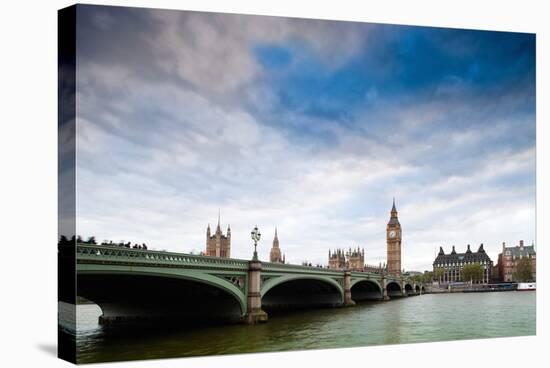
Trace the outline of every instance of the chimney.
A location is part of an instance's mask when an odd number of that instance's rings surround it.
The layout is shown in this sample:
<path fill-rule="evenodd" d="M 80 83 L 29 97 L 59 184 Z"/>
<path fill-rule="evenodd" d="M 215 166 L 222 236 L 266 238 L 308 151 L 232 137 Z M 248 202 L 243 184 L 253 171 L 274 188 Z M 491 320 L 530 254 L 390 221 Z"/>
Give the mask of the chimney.
<path fill-rule="evenodd" d="M 524 244 L 524 241 L 522 240 L 520 240 L 520 248 L 523 248 Z"/>

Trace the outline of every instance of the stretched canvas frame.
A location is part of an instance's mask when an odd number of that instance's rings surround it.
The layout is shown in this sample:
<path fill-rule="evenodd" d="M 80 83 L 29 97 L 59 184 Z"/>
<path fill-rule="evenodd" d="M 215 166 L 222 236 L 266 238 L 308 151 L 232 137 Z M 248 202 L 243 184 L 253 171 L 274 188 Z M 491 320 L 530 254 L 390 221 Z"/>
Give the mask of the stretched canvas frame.
<path fill-rule="evenodd" d="M 347 249 L 323 249 L 329 256 L 328 266 L 294 262 L 284 262 L 286 254 L 281 254 L 276 227 L 269 262 L 265 253 L 258 258 L 256 245 L 265 241 L 265 235 L 261 237 L 255 223 L 250 223 L 250 229 L 241 227 L 237 231 L 246 234 L 249 244 L 231 243 L 231 237 L 235 235 L 235 228 L 220 229 L 221 215 L 218 209 L 217 229 L 208 225 L 205 254 L 196 254 L 196 249 L 154 249 L 140 240 L 133 243 L 116 245 L 102 240 L 79 239 L 80 232 L 87 227 L 78 225 L 98 219 L 84 216 L 89 207 L 81 208 L 79 202 L 89 205 L 87 181 L 79 181 L 78 169 L 92 167 L 95 163 L 88 161 L 93 155 L 83 151 L 93 146 L 85 139 L 86 127 L 96 124 L 79 114 L 79 109 L 86 110 L 93 101 L 79 83 L 79 60 L 84 65 L 93 54 L 87 50 L 87 44 L 95 34 L 85 27 L 79 28 L 79 23 L 93 23 L 98 33 L 111 31 L 119 47 L 107 49 L 105 53 L 133 54 L 125 46 L 124 34 L 118 34 L 115 25 L 125 26 L 129 21 L 123 13 L 128 12 L 140 19 L 141 15 L 154 10 L 86 5 L 76 5 L 59 11 L 59 71 L 58 98 L 59 121 L 58 128 L 59 202 L 58 287 L 59 313 L 59 357 L 74 363 L 100 361 L 119 360 L 118 355 L 101 355 L 102 343 L 97 344 L 98 353 L 89 355 L 84 359 L 79 355 L 78 336 L 79 304 L 89 299 L 101 305 L 102 313 L 97 320 L 106 328 L 116 328 L 121 322 L 136 325 L 147 324 L 152 331 L 158 331 L 158 325 L 187 326 L 187 321 L 179 321 L 177 317 L 182 315 L 217 325 L 224 323 L 242 323 L 263 326 L 270 323 L 266 309 L 274 310 L 275 315 L 290 305 L 294 310 L 301 306 L 300 295 L 309 295 L 307 307 L 352 307 L 364 299 L 388 300 L 394 298 L 418 296 L 429 293 L 501 291 L 519 287 L 532 288 L 532 282 L 522 285 L 510 283 L 518 271 L 507 264 L 524 257 L 531 260 L 533 275 L 525 281 L 533 281 L 536 277 L 536 250 L 534 244 L 505 245 L 491 243 L 492 258 L 487 255 L 483 242 L 472 249 L 466 244 L 455 247 L 447 243 L 433 258 L 433 273 L 442 272 L 440 276 L 427 280 L 416 274 L 402 269 L 402 236 L 406 247 L 406 224 L 403 233 L 398 218 L 399 200 L 385 198 L 389 221 L 384 226 L 382 254 L 374 264 L 366 264 L 363 248 L 356 246 L 348 250 L 345 244 L 334 244 L 335 248 L 343 247 Z M 285 80 L 290 89 L 279 94 L 285 108 L 278 112 L 277 118 L 290 120 L 278 126 L 276 121 L 264 122 L 271 129 L 287 129 L 297 135 L 285 137 L 297 146 L 307 145 L 307 139 L 317 139 L 320 145 L 337 146 L 341 136 L 332 136 L 332 130 L 349 129 L 355 117 L 346 113 L 344 103 L 357 104 L 357 95 L 361 96 L 361 103 L 371 106 L 385 103 L 382 89 L 365 85 L 369 82 L 356 70 L 345 70 L 340 58 L 349 57 L 346 52 L 358 52 L 343 48 L 333 53 L 322 48 L 326 43 L 335 47 L 340 44 L 338 27 L 363 28 L 370 23 L 350 23 L 335 21 L 320 21 L 250 15 L 241 17 L 246 20 L 245 25 L 255 31 L 262 30 L 262 23 L 275 23 L 281 33 L 287 32 L 282 26 L 301 22 L 299 30 L 289 36 L 289 44 L 282 48 L 279 37 L 270 38 L 266 44 L 250 46 L 256 64 L 250 65 L 250 60 L 235 58 L 230 47 L 213 56 L 226 57 L 227 70 L 204 70 L 199 66 L 206 60 L 195 59 L 192 52 L 181 54 L 175 64 L 171 65 L 172 54 L 163 55 L 160 65 L 149 65 L 167 73 L 164 77 L 179 79 L 177 84 L 168 86 L 167 99 L 181 91 L 200 89 L 217 104 L 223 105 L 222 114 L 231 112 L 232 100 L 223 94 L 232 91 L 240 83 L 253 83 L 258 76 L 249 77 L 241 68 L 264 68 L 272 71 L 274 80 L 263 81 L 261 88 L 248 90 L 253 96 L 244 96 L 252 106 L 250 116 L 262 113 L 261 108 L 270 108 L 273 96 L 265 89 L 272 83 L 275 88 L 281 88 L 277 79 L 281 70 L 291 65 L 304 49 L 318 54 L 325 64 L 317 64 L 307 59 L 299 61 L 310 67 L 303 70 L 305 81 Z M 527 177 L 518 187 L 525 189 L 528 216 L 534 216 L 534 149 L 535 145 L 534 62 L 535 35 L 527 34 L 488 32 L 483 37 L 509 41 L 517 48 L 504 54 L 518 59 L 501 67 L 503 75 L 518 73 L 512 78 L 516 84 L 499 84 L 490 80 L 493 76 L 486 65 L 473 65 L 464 73 L 471 79 L 451 74 L 434 94 L 435 99 L 459 93 L 480 83 L 493 93 L 500 88 L 517 87 L 519 97 L 500 92 L 503 99 L 510 99 L 510 115 L 514 122 L 491 125 L 479 133 L 481 137 L 498 137 L 492 141 L 497 151 L 502 147 L 513 150 L 511 142 L 519 144 L 522 149 L 504 158 L 522 167 L 517 172 L 514 166 L 502 176 L 512 176 L 512 181 Z M 153 29 L 158 26 L 152 20 L 171 27 L 181 26 L 181 20 L 172 23 L 172 16 L 176 17 L 194 14 L 220 26 L 225 18 L 239 15 L 161 10 L 156 12 L 144 25 Z M 531 317 L 525 329 L 491 333 L 483 331 L 472 334 L 441 336 L 439 339 L 494 337 L 535 334 L 534 299 L 525 301 L 523 295 L 521 301 Z M 297 349 L 314 348 L 325 348 L 425 341 L 438 341 L 437 337 L 428 337 L 424 340 L 396 340 L 394 336 L 381 337 L 375 342 L 357 337 L 355 342 L 321 343 L 317 345 L 298 345 Z M 424 65 L 417 65 L 416 70 L 422 78 L 405 73 L 400 76 L 404 85 L 427 82 L 431 73 L 438 74 L 436 62 L 431 70 Z M 201 303 L 187 310 L 189 299 L 183 296 L 156 304 L 150 300 L 166 298 L 180 286 Z M 470 276 L 470 284 L 464 278 L 464 266 L 469 263 L 481 264 L 485 268 L 477 286 L 473 288 L 475 276 Z M 231 352 L 282 351 L 296 349 L 281 342 L 280 346 L 262 347 L 255 350 L 234 348 Z M 220 161 L 221 172 L 228 158 L 215 151 L 200 154 L 198 160 Z M 98 57 L 96 68 L 106 68 L 114 80 L 126 72 L 116 66 L 105 64 Z M 458 35 L 475 39 L 481 31 L 435 29 L 433 34 L 454 32 Z M 205 101 L 194 96 L 186 101 L 197 103 L 178 107 L 182 116 Z M 464 53 L 470 52 L 457 36 L 454 50 L 457 60 L 462 60 Z M 228 202 L 215 181 L 209 184 L 209 195 L 219 196 L 221 202 Z M 462 139 L 466 148 L 478 147 L 471 142 L 477 139 L 467 134 L 459 134 L 453 139 Z M 353 29 L 343 35 L 355 47 L 360 48 L 363 40 L 357 40 Z M 514 236 L 532 235 L 532 229 L 524 227 L 519 221 Z M 236 119 L 223 122 L 239 127 L 240 121 L 248 121 L 250 115 L 238 114 Z M 152 356 L 163 357 L 205 355 L 199 352 L 185 352 Z M 403 140 L 388 150 L 375 146 L 376 142 L 368 141 L 383 154 L 400 149 Z M 139 78 L 153 78 L 146 65 L 145 69 L 135 69 L 132 73 L 142 73 Z M 114 109 L 107 112 L 116 124 L 125 124 Z M 296 106 L 306 96 L 319 98 L 310 105 Z M 164 121 L 171 110 L 164 110 L 150 116 Z M 325 177 L 317 178 L 311 191 L 321 190 Z M 492 183 L 496 189 L 516 187 L 504 181 Z M 336 75 L 335 79 L 317 79 L 308 73 Z M 380 170 L 381 175 L 391 175 L 391 171 L 372 163 L 373 171 Z M 100 284 L 103 288 L 122 282 L 108 294 L 101 295 Z M 346 148 L 358 149 L 350 137 L 348 143 L 337 154 L 347 153 Z M 390 28 L 411 29 L 429 29 L 425 27 L 378 25 Z M 434 111 L 427 109 L 421 111 L 431 123 L 438 123 L 438 119 L 429 120 Z M 243 129 L 237 133 L 252 139 L 263 139 Z M 216 129 L 213 133 L 226 134 L 222 126 L 206 119 Z M 154 42 L 173 42 L 176 32 Z M 344 195 L 354 190 L 342 182 L 339 187 Z M 196 34 L 196 42 L 209 42 L 208 26 L 203 40 Z M 143 288 L 155 297 L 136 297 Z M 323 233 L 323 224 L 317 223 L 312 233 Z M 123 295 L 127 303 L 116 304 L 113 298 Z M 113 151 L 113 162 L 126 153 L 121 151 Z M 367 166 L 358 166 L 354 172 L 360 177 Z M 213 305 L 203 301 L 215 295 L 219 297 Z M 461 106 L 451 105 L 450 114 L 460 112 Z M 265 180 L 266 193 L 273 190 L 273 184 Z M 504 275 L 501 285 L 490 281 L 499 278 L 499 272 Z M 480 158 L 490 157 L 485 149 L 479 149 Z M 232 318 L 216 315 L 221 310 L 230 313 Z M 448 181 L 461 180 L 460 176 L 449 174 Z M 230 257 L 230 252 L 241 251 L 242 257 Z M 297 111 L 308 119 L 295 121 Z M 154 106 L 158 101 L 145 99 L 144 104 Z M 435 280 L 446 285 L 443 289 L 434 287 Z M 280 161 L 277 167 L 284 171 L 284 165 L 291 163 Z M 293 285 L 289 290 L 281 291 L 281 285 Z M 411 122 L 411 126 L 427 123 L 419 120 Z M 319 34 L 315 33 L 321 25 L 328 25 Z M 224 353 L 221 348 L 218 352 L 208 351 L 206 355 Z M 160 50 L 142 50 L 145 55 Z M 168 161 L 188 158 L 173 156 Z M 150 40 L 145 32 L 137 36 Z M 203 79 L 194 79 L 198 73 L 203 73 Z M 240 38 L 233 47 L 242 47 Z M 293 124 L 300 124 L 300 130 L 294 130 Z M 242 202 L 252 208 L 256 203 Z M 236 177 L 240 174 L 237 170 L 230 173 Z M 332 121 L 338 121 L 339 126 L 331 126 Z M 412 40 L 410 48 L 418 47 Z M 245 78 L 245 82 L 235 80 L 239 77 Z M 121 206 L 120 214 L 128 210 Z M 294 218 L 290 211 L 285 217 Z M 455 68 L 452 60 L 445 60 Z M 390 88 L 401 88 L 397 83 Z M 505 104 L 494 109 L 505 109 Z M 250 158 L 250 167 L 256 163 Z M 207 49 L 212 45 L 200 44 Z M 135 157 L 138 162 L 145 157 Z M 325 198 L 315 198 L 319 203 Z M 100 165 L 108 162 L 97 160 Z M 275 156 L 281 160 L 287 156 Z M 326 172 L 338 173 L 338 169 Z M 401 49 L 405 54 L 411 50 Z M 145 356 L 136 355 L 135 360 Z M 131 73 L 124 77 L 133 78 Z M 507 135 L 507 128 L 513 134 Z M 120 113 L 125 113 L 122 105 Z M 128 124 L 127 129 L 135 129 Z M 484 71 L 488 77 L 481 76 Z M 98 115 L 105 112 L 97 110 Z"/>

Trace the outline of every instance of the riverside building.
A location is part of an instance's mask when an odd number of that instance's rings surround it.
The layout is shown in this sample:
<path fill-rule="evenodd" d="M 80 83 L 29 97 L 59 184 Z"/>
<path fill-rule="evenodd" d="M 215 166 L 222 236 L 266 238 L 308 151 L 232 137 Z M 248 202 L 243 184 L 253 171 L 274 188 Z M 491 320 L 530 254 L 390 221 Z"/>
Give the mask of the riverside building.
<path fill-rule="evenodd" d="M 452 252 L 446 255 L 442 247 L 433 263 L 434 275 L 437 269 L 443 269 L 443 274 L 440 280 L 444 283 L 451 283 L 469 281 L 462 278 L 462 269 L 465 265 L 477 263 L 480 264 L 483 270 L 483 279 L 477 283 L 489 283 L 493 266 L 493 262 L 492 261 L 485 251 L 482 243 L 476 252 L 472 252 L 469 245 L 467 245 L 467 250 L 463 253 L 457 253 L 454 246 L 452 246 Z"/>

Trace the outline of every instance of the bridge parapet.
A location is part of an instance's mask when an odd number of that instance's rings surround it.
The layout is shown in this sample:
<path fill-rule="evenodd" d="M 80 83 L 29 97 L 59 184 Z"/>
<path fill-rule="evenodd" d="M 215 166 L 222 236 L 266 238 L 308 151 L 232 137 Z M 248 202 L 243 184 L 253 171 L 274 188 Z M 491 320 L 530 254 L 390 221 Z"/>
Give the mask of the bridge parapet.
<path fill-rule="evenodd" d="M 343 276 L 343 271 L 339 270 L 318 267 L 310 266 L 297 265 L 277 263 L 262 262 L 262 270 L 269 272 L 294 272 L 314 274 L 320 275 L 337 276 Z"/>
<path fill-rule="evenodd" d="M 368 272 L 356 271 L 352 271 L 350 275 L 354 278 L 364 278 L 381 279 L 382 277 L 382 275 L 378 273 Z"/>
<path fill-rule="evenodd" d="M 204 268 L 231 269 L 235 269 L 244 271 L 248 270 L 248 261 L 239 259 L 211 257 L 170 252 L 138 249 L 126 248 L 114 246 L 106 246 L 86 244 L 78 244 L 76 254 L 78 263 L 95 262 L 108 262 L 156 265 L 181 267 Z"/>

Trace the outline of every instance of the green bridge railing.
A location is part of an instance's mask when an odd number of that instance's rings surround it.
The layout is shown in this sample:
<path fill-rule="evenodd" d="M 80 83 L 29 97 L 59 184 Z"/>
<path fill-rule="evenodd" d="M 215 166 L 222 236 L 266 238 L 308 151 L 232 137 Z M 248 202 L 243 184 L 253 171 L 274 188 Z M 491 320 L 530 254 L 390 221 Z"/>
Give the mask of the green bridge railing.
<path fill-rule="evenodd" d="M 172 252 L 128 248 L 114 245 L 99 245 L 83 243 L 78 243 L 76 249 L 77 263 L 118 263 L 156 265 L 160 266 L 225 269 L 244 271 L 248 270 L 248 260 L 229 258 L 213 257 Z M 313 266 L 296 265 L 276 263 L 262 262 L 262 270 L 265 272 L 306 273 L 331 276 L 341 275 L 344 271 Z M 352 277 L 380 279 L 384 275 L 373 272 L 351 271 Z M 396 279 L 399 277 L 394 277 L 386 275 L 389 279 Z"/>
<path fill-rule="evenodd" d="M 76 253 L 77 262 L 107 262 L 111 261 L 131 263 L 140 263 L 167 266 L 192 266 L 195 268 L 224 268 L 237 269 L 245 271 L 248 270 L 248 261 L 244 260 L 228 258 L 221 258 L 204 256 L 170 252 L 127 248 L 118 246 L 83 244 L 77 244 Z"/>

